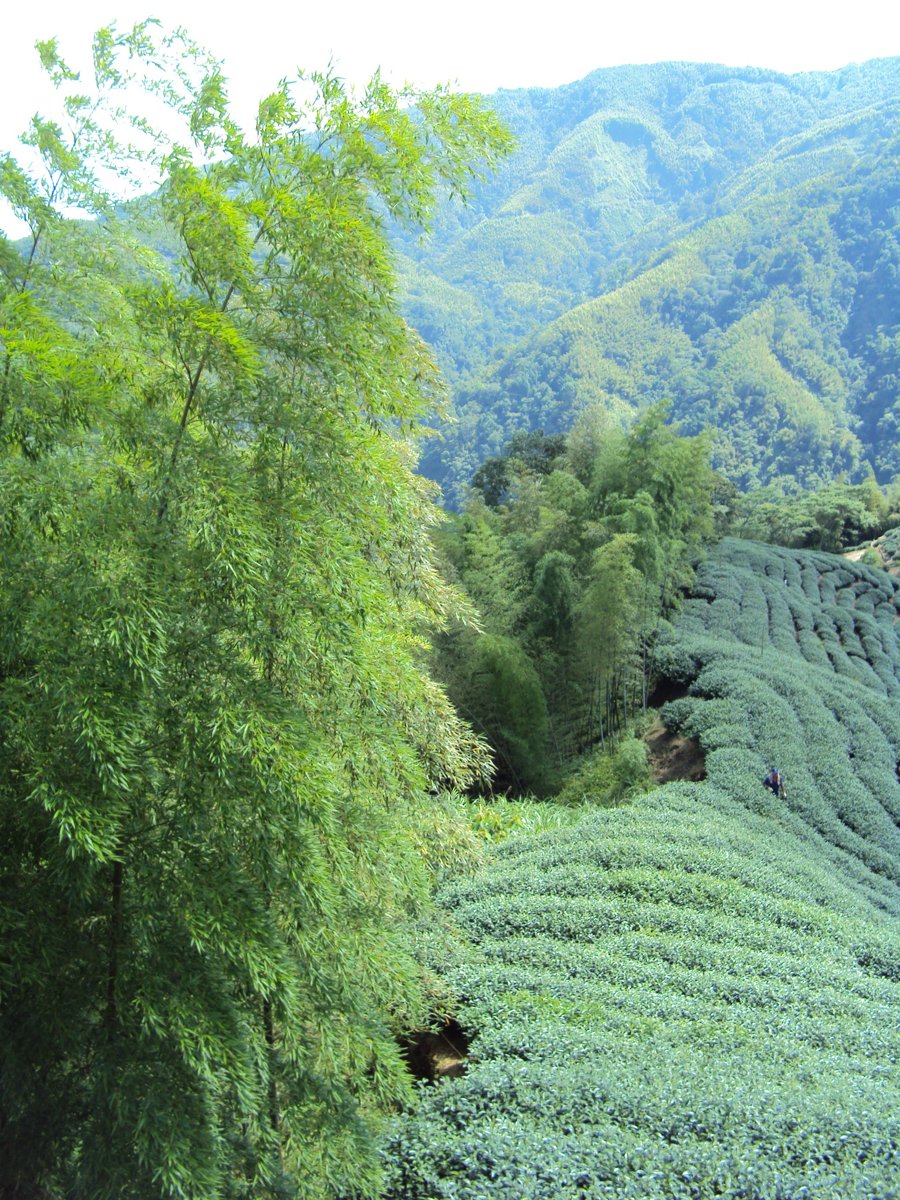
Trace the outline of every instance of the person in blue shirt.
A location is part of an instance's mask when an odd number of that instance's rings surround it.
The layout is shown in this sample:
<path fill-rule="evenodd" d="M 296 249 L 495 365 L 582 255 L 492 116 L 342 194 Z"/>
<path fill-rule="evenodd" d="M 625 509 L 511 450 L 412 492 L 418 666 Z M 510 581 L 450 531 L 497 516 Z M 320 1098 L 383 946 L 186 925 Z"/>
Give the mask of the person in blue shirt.
<path fill-rule="evenodd" d="M 769 772 L 762 781 L 764 785 L 771 790 L 776 797 L 780 798 L 784 798 L 785 794 L 785 790 L 782 776 L 777 767 L 770 767 Z"/>

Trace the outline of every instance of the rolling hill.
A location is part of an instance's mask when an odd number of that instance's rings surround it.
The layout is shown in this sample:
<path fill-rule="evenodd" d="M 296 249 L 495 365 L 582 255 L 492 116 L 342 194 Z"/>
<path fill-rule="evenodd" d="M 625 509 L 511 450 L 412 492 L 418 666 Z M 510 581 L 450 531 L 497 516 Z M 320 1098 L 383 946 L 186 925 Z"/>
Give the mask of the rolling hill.
<path fill-rule="evenodd" d="M 597 811 L 576 826 L 506 843 L 489 869 L 447 885 L 441 900 L 470 942 L 448 977 L 462 999 L 461 1024 L 473 1039 L 467 1072 L 462 1078 L 423 1084 L 417 1109 L 396 1121 L 385 1148 L 391 1200 L 568 1198 L 786 1200 L 890 1200 L 897 1196 L 900 1162 L 896 1069 L 900 1048 L 900 754 L 898 581 L 884 573 L 821 554 L 728 541 L 706 562 L 662 657 L 670 683 L 684 692 L 661 710 L 668 726 L 697 739 L 705 754 L 705 780 L 671 783 L 621 808 Z M 786 796 L 776 799 L 760 782 L 774 761 L 786 777 Z"/>

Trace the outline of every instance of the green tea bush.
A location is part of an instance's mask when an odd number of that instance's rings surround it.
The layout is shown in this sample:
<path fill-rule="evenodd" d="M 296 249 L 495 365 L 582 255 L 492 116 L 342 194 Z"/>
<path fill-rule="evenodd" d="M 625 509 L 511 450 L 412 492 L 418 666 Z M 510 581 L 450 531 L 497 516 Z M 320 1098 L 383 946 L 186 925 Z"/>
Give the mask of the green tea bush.
<path fill-rule="evenodd" d="M 785 1195 L 888 1196 L 897 1151 L 889 1075 L 876 1067 L 898 1051 L 891 987 L 860 969 L 852 922 L 836 921 L 818 901 L 777 901 L 760 887 L 764 868 L 747 888 L 758 905 L 747 914 L 735 896 L 730 915 L 667 932 L 647 882 L 664 870 L 660 854 L 652 868 L 612 876 L 613 894 L 642 896 L 643 904 L 623 905 L 630 919 L 609 930 L 612 905 L 592 924 L 589 905 L 562 922 L 563 905 L 529 905 L 528 934 L 483 921 L 500 907 L 518 907 L 529 876 L 543 898 L 558 882 L 521 862 L 513 888 L 469 888 L 469 903 L 456 909 L 466 928 L 479 934 L 482 964 L 459 974 L 480 1032 L 468 1078 L 425 1093 L 418 1116 L 405 1119 L 389 1149 L 396 1197 L 557 1195 L 640 1196 Z M 673 870 L 670 897 L 684 907 L 701 891 L 711 916 L 720 897 L 701 869 L 684 858 L 685 878 Z M 729 895 L 727 847 L 741 841 L 739 828 L 717 823 L 720 894 Z M 582 879 L 585 891 L 598 890 L 596 870 Z M 692 847 L 681 827 L 677 845 Z M 598 845 L 594 828 L 585 844 Z"/>
<path fill-rule="evenodd" d="M 463 1000 L 460 1017 L 474 1037 L 467 1075 L 439 1086 L 423 1085 L 415 1110 L 398 1118 L 383 1145 L 389 1200 L 600 1200 L 896 1200 L 900 1192 L 900 1121 L 896 1085 L 900 1048 L 900 783 L 896 772 L 900 737 L 897 588 L 889 576 L 829 556 L 730 542 L 701 567 L 695 597 L 685 602 L 674 639 L 659 648 L 659 659 L 691 688 L 661 711 L 668 726 L 698 739 L 706 754 L 706 781 L 669 784 L 620 807 L 594 809 L 578 823 L 543 836 L 504 841 L 490 869 L 452 881 L 442 892 L 443 902 L 473 946 L 448 979 Z M 776 798 L 760 781 L 773 763 L 786 777 L 786 795 Z"/>

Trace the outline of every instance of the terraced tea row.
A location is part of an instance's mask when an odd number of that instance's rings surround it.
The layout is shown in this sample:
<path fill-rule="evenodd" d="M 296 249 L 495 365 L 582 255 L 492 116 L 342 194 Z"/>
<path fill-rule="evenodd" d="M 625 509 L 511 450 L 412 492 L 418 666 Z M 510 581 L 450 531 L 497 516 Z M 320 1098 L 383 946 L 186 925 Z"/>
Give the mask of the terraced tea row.
<path fill-rule="evenodd" d="M 662 660 L 690 689 L 663 714 L 699 740 L 707 753 L 707 781 L 671 784 L 627 807 L 598 811 L 576 827 L 504 845 L 492 869 L 446 888 L 444 901 L 471 941 L 472 953 L 448 975 L 464 1001 L 462 1021 L 475 1036 L 466 1077 L 422 1090 L 418 1110 L 397 1122 L 385 1147 L 391 1200 L 514 1200 L 556 1198 L 792 1200 L 890 1200 L 898 1195 L 900 1132 L 896 1102 L 896 1070 L 900 1055 L 900 944 L 898 747 L 896 589 L 889 577 L 828 558 L 729 542 L 706 566 Z M 779 800 L 761 786 L 762 773 L 775 760 L 787 777 L 787 795 Z M 803 650 L 808 635 L 822 644 L 833 636 L 835 655 L 813 661 Z"/>

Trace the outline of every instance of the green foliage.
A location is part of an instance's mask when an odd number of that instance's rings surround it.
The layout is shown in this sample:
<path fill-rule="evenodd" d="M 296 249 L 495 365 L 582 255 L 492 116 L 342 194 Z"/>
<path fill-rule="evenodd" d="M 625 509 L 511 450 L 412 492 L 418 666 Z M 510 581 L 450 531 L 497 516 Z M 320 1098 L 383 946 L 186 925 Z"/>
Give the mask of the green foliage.
<path fill-rule="evenodd" d="M 667 651 L 672 668 L 689 669 L 690 693 L 664 710 L 668 721 L 699 738 L 706 751 L 707 781 L 666 785 L 630 804 L 593 811 L 568 829 L 502 843 L 488 869 L 445 886 L 442 900 L 473 944 L 446 978 L 464 1000 L 458 1016 L 473 1038 L 466 1077 L 420 1091 L 416 1108 L 395 1121 L 384 1141 L 390 1200 L 575 1197 L 657 1200 L 819 1198 L 826 1200 L 890 1200 L 896 1193 L 898 1141 L 894 1068 L 898 1056 L 900 869 L 897 699 L 900 685 L 896 582 L 884 574 L 828 556 L 727 541 L 701 568 Z M 787 796 L 778 800 L 761 785 L 762 774 L 774 761 L 786 776 Z"/>
<path fill-rule="evenodd" d="M 537 636 L 558 639 L 564 638 L 571 626 L 574 618 L 578 588 L 574 574 L 575 561 L 572 556 L 560 550 L 552 550 L 542 556 L 535 567 L 533 589 L 532 618 Z"/>
<path fill-rule="evenodd" d="M 896 628 L 897 584 L 887 574 L 825 555 L 797 554 L 731 541 L 717 561 L 711 561 L 700 576 L 701 596 L 686 602 L 681 619 L 682 636 L 673 653 L 690 655 L 694 680 L 690 696 L 669 706 L 667 719 L 699 739 L 706 750 L 711 779 L 714 756 L 739 744 L 747 754 L 740 768 L 741 780 L 754 779 L 757 766 L 779 765 L 788 785 L 785 812 L 801 817 L 805 828 L 817 832 L 834 855 L 875 897 L 895 895 L 899 841 L 896 824 L 900 803 L 895 769 L 900 735 L 895 703 L 900 691 L 900 656 Z M 672 651 L 659 650 L 663 664 Z"/>
<path fill-rule="evenodd" d="M 436 536 L 449 577 L 466 591 L 479 613 L 487 639 L 471 628 L 451 628 L 437 639 L 433 665 L 458 708 L 489 739 L 497 754 L 498 789 L 550 788 L 587 747 L 618 732 L 649 699 L 651 644 L 712 531 L 713 476 L 708 467 L 708 440 L 684 437 L 667 420 L 667 406 L 650 408 L 628 434 L 608 429 L 587 438 L 584 425 L 564 443 L 538 435 L 511 439 L 508 454 L 486 461 L 463 515 L 452 517 Z"/>
<path fill-rule="evenodd" d="M 542 801 L 530 796 L 517 799 L 498 797 L 487 800 L 479 798 L 468 802 L 467 818 L 478 837 L 488 845 L 501 842 L 512 836 L 540 836 L 573 824 L 581 817 L 577 807 L 564 808 L 554 801 Z"/>
<path fill-rule="evenodd" d="M 668 399 L 689 433 L 713 429 L 712 465 L 745 489 L 788 477 L 810 490 L 841 477 L 860 482 L 871 470 L 882 484 L 900 472 L 897 390 L 900 338 L 897 322 L 900 243 L 893 234 L 898 216 L 897 61 L 882 60 L 844 71 L 796 76 L 686 64 L 604 70 L 564 89 L 500 93 L 493 99 L 518 134 L 519 151 L 490 185 L 478 192 L 468 218 L 439 219 L 435 239 L 422 247 L 397 238 L 408 256 L 409 317 L 431 342 L 454 382 L 458 420 L 428 447 L 422 464 L 456 506 L 479 463 L 500 453 L 512 434 L 541 429 L 552 435 L 568 430 L 585 407 L 600 402 L 615 423 L 626 425 L 647 406 Z"/>
<path fill-rule="evenodd" d="M 833 483 L 811 492 L 792 490 L 786 494 L 783 488 L 776 485 L 734 497 L 730 506 L 729 523 L 731 531 L 738 535 L 792 547 L 813 548 L 836 552 L 855 545 L 883 529 L 890 518 L 890 502 L 871 478 L 866 484 Z"/>
<path fill-rule="evenodd" d="M 390 92 L 377 78 L 357 101 L 332 74 L 281 86 L 260 105 L 256 137 L 247 141 L 230 119 L 221 68 L 150 21 L 125 35 L 103 29 L 95 41 L 96 90 L 67 69 L 51 42 L 39 48 L 61 93 L 61 123 L 36 120 L 27 139 L 43 165 L 34 178 L 4 158 L 0 186 L 31 232 L 23 245 L 0 250 L 0 876 L 0 1192 L 101 1198 L 326 1197 L 345 1187 L 375 1196 L 380 1175 L 372 1134 L 380 1114 L 411 1095 L 394 1036 L 427 1016 L 427 986 L 410 950 L 410 926 L 427 902 L 429 871 L 413 830 L 435 810 L 428 793 L 445 782 L 468 786 L 484 754 L 422 668 L 423 630 L 457 608 L 433 567 L 427 529 L 437 519 L 407 436 L 439 391 L 429 359 L 400 316 L 384 214 L 414 225 L 430 213 L 438 189 L 460 192 L 508 143 L 495 118 L 471 97 Z M 101 188 L 105 175 L 157 170 L 163 254 L 147 249 Z M 133 147 L 113 140 L 125 119 L 118 106 L 142 85 L 183 119 L 175 141 L 136 121 Z M 103 218 L 78 226 L 58 214 L 69 205 Z"/>
<path fill-rule="evenodd" d="M 443 791 L 435 797 L 429 809 L 423 812 L 411 833 L 417 840 L 420 851 L 436 879 L 473 870 L 484 863 L 484 831 L 479 818 L 480 814 L 465 797 L 456 792 Z"/>
<path fill-rule="evenodd" d="M 900 571 L 900 527 L 896 527 L 886 531 L 882 536 L 874 540 L 871 548 L 877 557 L 878 561 L 875 565 L 882 566 L 892 574 L 897 575 Z"/>
<path fill-rule="evenodd" d="M 508 497 L 508 491 L 516 476 L 521 473 L 544 475 L 549 474 L 556 459 L 562 454 L 565 447 L 565 440 L 562 435 L 546 436 L 541 429 L 533 432 L 518 431 L 511 436 L 502 455 L 485 460 L 474 473 L 471 481 L 472 487 L 482 492 L 486 505 L 496 507 Z"/>
<path fill-rule="evenodd" d="M 511 788 L 518 794 L 532 790 L 539 791 L 544 788 L 548 745 L 548 717 L 546 700 L 536 670 L 520 645 L 511 638 L 486 634 L 466 638 L 466 645 L 447 681 L 448 693 L 463 715 L 488 741 L 495 752 L 495 786 L 500 790 Z"/>
<path fill-rule="evenodd" d="M 606 749 L 595 749 L 566 779 L 555 800 L 562 804 L 591 804 L 605 806 L 620 804 L 649 789 L 650 773 L 645 742 L 639 737 L 627 735 L 619 738 Z"/>

